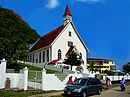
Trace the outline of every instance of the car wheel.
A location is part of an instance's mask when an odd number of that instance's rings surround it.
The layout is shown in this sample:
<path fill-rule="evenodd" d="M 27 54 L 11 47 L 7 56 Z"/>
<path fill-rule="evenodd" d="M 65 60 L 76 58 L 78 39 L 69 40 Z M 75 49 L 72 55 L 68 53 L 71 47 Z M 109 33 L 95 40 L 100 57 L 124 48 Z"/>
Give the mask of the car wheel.
<path fill-rule="evenodd" d="M 82 97 L 87 97 L 87 96 L 86 92 L 82 91 Z"/>
<path fill-rule="evenodd" d="M 98 95 L 102 94 L 101 93 L 101 89 L 98 90 Z"/>

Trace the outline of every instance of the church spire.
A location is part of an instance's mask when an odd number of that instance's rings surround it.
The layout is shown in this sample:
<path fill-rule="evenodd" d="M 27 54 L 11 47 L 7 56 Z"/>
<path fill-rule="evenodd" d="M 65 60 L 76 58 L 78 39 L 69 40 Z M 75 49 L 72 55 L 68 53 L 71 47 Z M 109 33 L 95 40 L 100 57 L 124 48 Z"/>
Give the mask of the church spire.
<path fill-rule="evenodd" d="M 68 6 L 67 4 L 66 7 L 63 17 L 64 17 L 64 24 L 65 26 L 68 22 L 72 21 L 72 15 Z"/>

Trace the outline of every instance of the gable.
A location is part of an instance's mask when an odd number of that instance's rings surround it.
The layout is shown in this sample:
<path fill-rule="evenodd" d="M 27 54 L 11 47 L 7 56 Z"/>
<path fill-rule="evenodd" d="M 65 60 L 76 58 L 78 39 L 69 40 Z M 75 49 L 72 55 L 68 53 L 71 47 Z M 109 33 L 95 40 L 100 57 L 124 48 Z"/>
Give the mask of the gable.
<path fill-rule="evenodd" d="M 51 45 L 51 44 L 57 37 L 62 31 L 63 30 L 65 26 L 63 25 L 59 27 L 46 34 L 39 39 L 36 43 L 37 44 L 33 44 L 35 45 L 28 51 L 31 52 L 41 48 Z"/>
<path fill-rule="evenodd" d="M 29 51 L 30 52 L 34 51 L 41 48 L 49 46 L 55 43 L 60 36 L 64 31 L 66 29 L 67 29 L 68 26 L 71 25 L 77 36 L 82 44 L 86 50 L 87 52 L 88 50 L 88 49 L 80 37 L 77 31 L 72 22 L 67 23 L 66 25 L 62 25 L 59 27 L 46 34 L 39 39 Z"/>
<path fill-rule="evenodd" d="M 71 25 L 78 38 L 87 52 L 89 51 L 85 44 L 81 38 L 79 34 L 74 25 L 71 21 L 70 23 Z"/>

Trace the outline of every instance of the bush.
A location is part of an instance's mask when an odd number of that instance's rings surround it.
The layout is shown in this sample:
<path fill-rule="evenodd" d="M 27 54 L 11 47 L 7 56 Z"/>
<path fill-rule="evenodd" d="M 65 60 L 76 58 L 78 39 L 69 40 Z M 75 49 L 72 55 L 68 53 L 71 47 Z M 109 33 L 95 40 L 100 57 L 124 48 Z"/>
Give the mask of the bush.
<path fill-rule="evenodd" d="M 115 75 L 115 72 L 111 71 L 108 71 L 107 74 L 110 75 Z"/>
<path fill-rule="evenodd" d="M 77 65 L 76 70 L 82 72 L 80 71 L 84 68 L 82 66 L 78 66 Z"/>

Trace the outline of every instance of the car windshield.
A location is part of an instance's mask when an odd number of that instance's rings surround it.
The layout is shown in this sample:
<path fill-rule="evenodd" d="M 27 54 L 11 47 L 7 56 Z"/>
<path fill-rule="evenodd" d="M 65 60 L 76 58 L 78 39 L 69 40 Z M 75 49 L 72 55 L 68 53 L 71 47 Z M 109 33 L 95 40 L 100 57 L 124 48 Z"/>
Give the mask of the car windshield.
<path fill-rule="evenodd" d="M 77 85 L 81 84 L 79 85 L 85 85 L 87 81 L 87 79 L 79 79 L 75 80 L 72 84 Z"/>

